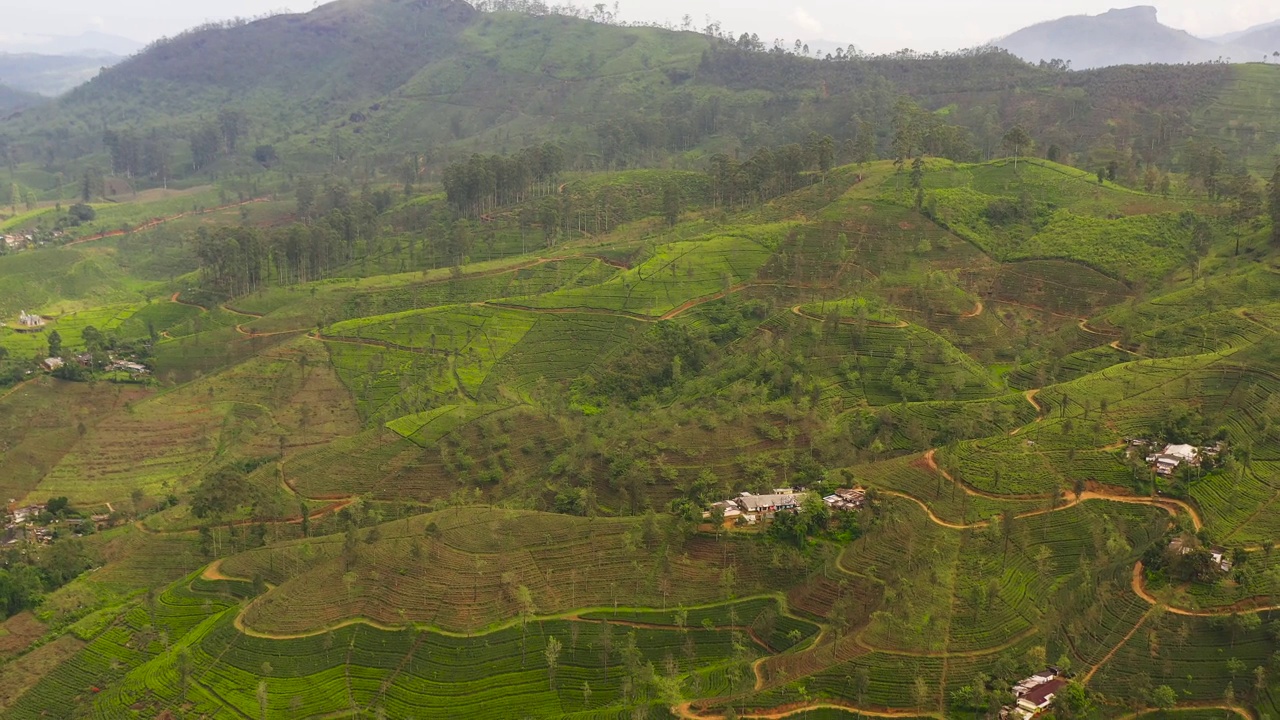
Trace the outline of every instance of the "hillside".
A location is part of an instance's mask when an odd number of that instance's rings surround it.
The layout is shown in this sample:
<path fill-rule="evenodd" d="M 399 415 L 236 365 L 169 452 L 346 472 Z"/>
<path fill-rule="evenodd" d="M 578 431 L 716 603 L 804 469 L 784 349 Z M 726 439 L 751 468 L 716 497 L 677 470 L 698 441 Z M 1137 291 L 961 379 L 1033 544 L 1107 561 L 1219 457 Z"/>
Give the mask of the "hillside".
<path fill-rule="evenodd" d="M 1264 56 L 1275 57 L 1275 53 L 1280 52 L 1280 25 L 1271 25 L 1250 32 L 1240 37 L 1234 41 L 1236 45 L 1253 49 Z"/>
<path fill-rule="evenodd" d="M 477 10 L 456 0 L 414 2 L 339 0 L 310 12 L 193 30 L 130 58 L 47 107 L 0 124 L 0 135 L 25 170 L 21 183 L 47 201 L 71 198 L 55 179 L 108 171 L 133 187 L 160 187 L 172 183 L 203 184 L 215 176 L 260 177 L 253 185 L 279 185 L 275 171 L 316 174 L 375 171 L 427 182 L 440 179 L 438 168 L 474 152 L 509 152 L 550 140 L 569 150 L 569 167 L 586 170 L 670 164 L 698 168 L 706 157 L 806 141 L 812 132 L 832 135 L 842 162 L 866 153 L 889 156 L 899 96 L 912 99 L 943 128 L 930 131 L 929 151 L 961 162 L 1000 156 L 1004 131 L 1018 121 L 1033 128 L 1040 153 L 1056 146 L 1059 158 L 1089 170 L 1117 159 L 1138 175 L 1146 162 L 1185 172 L 1187 139 L 1201 134 L 1238 143 L 1236 126 L 1254 127 L 1266 146 L 1248 151 L 1247 161 L 1262 172 L 1276 138 L 1262 109 L 1235 99 L 1254 90 L 1256 77 L 1236 78 L 1237 68 L 1205 65 L 1107 69 L 1084 73 L 1032 67 L 998 50 L 938 57 L 906 55 L 821 61 L 766 50 L 754 41 L 643 27 L 621 27 L 574 17 Z M 1204 111 L 1229 103 L 1231 115 L 1219 118 Z M 1267 88 L 1279 74 L 1266 67 Z"/>
<path fill-rule="evenodd" d="M 1280 173 L 1280 68 L 1263 64 L 1146 65 L 1070 71 L 996 51 L 815 60 L 738 38 L 612 24 L 606 6 L 582 15 L 485 9 L 449 0 L 340 0 L 305 13 L 207 26 L 153 46 L 63 97 L 0 121 L 0 236 L 0 497 L 9 498 L 0 563 L 0 720 L 454 720 L 962 719 L 999 717 L 1018 685 L 1049 666 L 1057 720 L 1253 720 L 1280 716 L 1276 639 L 1280 617 Z"/>
<path fill-rule="evenodd" d="M 482 215 L 448 214 L 449 190 L 384 205 L 334 184 L 309 206 L 278 199 L 184 215 L 172 211 L 198 194 L 102 205 L 111 219 L 171 216 L 107 238 L 76 227 L 85 242 L 0 256 L 1 312 L 38 311 L 48 324 L 41 336 L 1 329 L 0 489 L 22 506 L 65 496 L 74 510 L 105 515 L 102 529 L 76 538 L 65 523 L 52 546 L 31 545 L 46 599 L 18 599 L 5 625 L 1 717 L 478 717 L 713 717 L 789 712 L 959 718 L 1008 701 L 1007 687 L 1050 661 L 1071 674 L 1097 719 L 1174 699 L 1184 714 L 1218 702 L 1240 667 L 1266 665 L 1276 585 L 1271 560 L 1280 440 L 1273 428 L 1280 266 L 1264 220 L 1233 215 L 1233 200 L 1136 190 L 1060 164 L 1026 158 L 967 163 L 930 157 L 908 171 L 887 160 L 808 172 L 766 197 L 737 198 L 717 174 L 653 170 L 576 174 L 547 182 L 545 193 L 485 203 Z M 716 528 L 701 516 L 713 501 L 788 486 L 868 489 L 867 506 L 847 513 L 805 504 L 797 514 Z M 136 353 L 153 372 L 142 377 L 91 362 L 84 375 L 24 375 L 56 329 L 69 353 Z M 1224 448 L 1213 462 L 1162 478 L 1126 448 L 1130 437 Z M 1172 539 L 1227 549 L 1234 570 L 1197 569 L 1167 550 Z M 1275 685 L 1268 675 L 1226 703 L 1242 716 L 1275 712 Z M 362 213 L 348 252 L 340 228 Z M 331 264 L 293 261 L 331 252 Z"/>
<path fill-rule="evenodd" d="M 0 84 L 0 115 L 6 115 L 36 105 L 44 100 L 36 94 L 14 89 Z"/>

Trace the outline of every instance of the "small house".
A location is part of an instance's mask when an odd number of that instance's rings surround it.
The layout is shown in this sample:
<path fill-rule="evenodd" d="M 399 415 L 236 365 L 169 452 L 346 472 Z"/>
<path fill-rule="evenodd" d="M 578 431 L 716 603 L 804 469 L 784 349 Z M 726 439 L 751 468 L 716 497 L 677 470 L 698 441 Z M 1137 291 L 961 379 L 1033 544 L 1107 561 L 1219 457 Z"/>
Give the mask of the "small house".
<path fill-rule="evenodd" d="M 42 316 L 30 314 L 24 311 L 20 313 L 18 321 L 16 325 L 11 326 L 16 332 L 25 333 L 36 333 L 42 331 L 46 325 L 46 321 Z"/>
<path fill-rule="evenodd" d="M 1056 668 L 1048 668 L 1025 679 L 1013 687 L 1013 691 L 1016 697 L 1021 698 L 1032 690 L 1058 678 L 1059 672 Z"/>
<path fill-rule="evenodd" d="M 44 369 L 51 372 L 62 368 L 65 364 L 62 358 L 55 357 L 51 357 L 45 359 L 41 364 Z"/>
<path fill-rule="evenodd" d="M 799 506 L 799 497 L 794 494 L 753 495 L 745 492 L 736 502 L 743 514 L 750 516 L 760 516 L 771 517 L 778 512 L 796 510 Z"/>
<path fill-rule="evenodd" d="M 1214 548 L 1211 552 L 1211 557 L 1216 566 L 1224 573 L 1230 574 L 1234 566 L 1232 560 L 1228 557 L 1225 549 Z"/>
<path fill-rule="evenodd" d="M 715 510 L 719 510 L 723 513 L 723 517 L 726 524 L 733 523 L 744 514 L 735 501 L 724 501 L 711 504 L 712 511 L 703 514 L 704 518 L 709 519 Z"/>
<path fill-rule="evenodd" d="M 1146 458 L 1157 474 L 1166 477 L 1172 477 L 1183 464 L 1193 464 L 1197 462 L 1199 457 L 1199 449 L 1190 445 L 1175 445 L 1169 444 L 1158 454 Z"/>
<path fill-rule="evenodd" d="M 1210 548 L 1210 556 L 1215 566 L 1224 573 L 1230 574 L 1234 566 L 1227 549 L 1219 547 Z M 1195 548 L 1194 544 L 1186 542 L 1183 538 L 1179 537 L 1171 541 L 1168 548 L 1170 552 L 1179 555 L 1189 555 Z"/>
<path fill-rule="evenodd" d="M 861 508 L 865 505 L 866 493 L 865 489 L 840 489 L 833 494 L 823 498 L 824 503 L 833 510 L 845 512 L 851 512 Z"/>
<path fill-rule="evenodd" d="M 1037 686 L 1018 699 L 1017 708 L 1024 719 L 1034 717 L 1050 707 L 1057 695 L 1068 683 L 1062 679 L 1054 679 Z"/>

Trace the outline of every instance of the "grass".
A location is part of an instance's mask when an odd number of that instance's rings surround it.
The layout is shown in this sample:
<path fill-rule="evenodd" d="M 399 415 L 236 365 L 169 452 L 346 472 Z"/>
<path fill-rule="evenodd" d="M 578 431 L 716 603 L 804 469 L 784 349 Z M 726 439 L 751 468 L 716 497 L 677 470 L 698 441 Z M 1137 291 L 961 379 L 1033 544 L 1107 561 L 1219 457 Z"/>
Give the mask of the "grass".
<path fill-rule="evenodd" d="M 140 340 L 156 332 L 156 383 L 143 389 L 37 380 L 0 399 L 0 488 L 22 502 L 67 495 L 76 507 L 129 510 L 136 489 L 150 502 L 173 493 L 180 505 L 84 541 L 103 567 L 49 596 L 39 616 L 85 645 L 66 644 L 10 710 L 12 717 L 185 713 L 259 716 L 257 684 L 265 680 L 267 716 L 607 717 L 665 704 L 652 684 L 627 677 L 626 639 L 689 699 L 733 697 L 739 710 L 821 700 L 925 714 L 946 712 L 950 694 L 979 675 L 1008 675 L 1035 647 L 1097 672 L 1096 689 L 1132 698 L 1143 665 L 1191 699 L 1208 701 L 1227 671 L 1215 627 L 1190 627 L 1186 654 L 1167 650 L 1184 635 L 1177 624 L 1135 632 L 1151 608 L 1127 588 L 1134 562 L 1169 529 L 1164 509 L 1098 501 L 1061 507 L 1077 482 L 1138 488 L 1116 445 L 1187 413 L 1251 453 L 1248 468 L 1211 473 L 1184 488 L 1214 541 L 1232 545 L 1274 545 L 1280 439 L 1273 427 L 1280 286 L 1268 265 L 1211 257 L 1199 282 L 1186 284 L 1171 264 L 1182 231 L 1173 210 L 1189 203 L 1124 190 L 1052 165 L 930 163 L 921 211 L 886 162 L 838 178 L 744 214 L 709 209 L 701 175 L 640 171 L 567 178 L 562 200 L 592 204 L 617 195 L 620 228 L 574 238 L 545 253 L 424 272 L 377 274 L 397 263 L 394 252 L 344 269 L 341 277 L 229 299 L 196 290 L 175 235 L 230 216 L 188 217 L 139 235 L 0 259 L 0 286 L 52 316 L 69 348 L 87 324 Z M 673 500 L 824 481 L 876 491 L 850 542 L 794 546 L 750 530 L 701 535 L 663 512 Z M 246 459 L 268 460 L 247 478 L 257 498 L 216 521 L 218 540 L 246 550 L 222 560 L 221 573 L 268 583 L 255 598 L 252 583 L 190 576 L 206 559 L 188 492 L 222 465 Z M 1217 607 L 1277 593 L 1269 555 L 1254 553 L 1251 573 L 1179 596 L 1188 606 Z M 693 196 L 674 230 L 652 216 L 668 181 Z M 1029 194 L 1037 220 L 993 226 L 988 208 Z M 630 402 L 589 392 L 640 373 L 657 389 Z M 497 210 L 493 256 L 515 253 L 515 216 Z M 45 338 L 0 338 L 15 356 L 32 356 Z M 195 668 L 185 697 L 179 697 L 178 652 L 190 652 Z M 565 644 L 554 682 L 542 653 L 550 636 Z M 232 523 L 263 523 L 269 544 L 248 550 L 252 534 Z M 1252 638 L 1236 637 L 1250 663 L 1264 661 Z M 871 678 L 863 698 L 850 680 L 865 670 Z M 755 691 L 753 661 L 766 682 Z"/>
<path fill-rule="evenodd" d="M 1069 259 L 1117 279 L 1151 281 L 1161 278 L 1183 264 L 1190 243 L 1191 228 L 1180 214 L 1187 204 L 1184 199 L 1172 200 L 1091 182 L 1087 173 L 1046 162 L 1027 162 L 1015 170 L 1010 161 L 963 167 L 937 160 L 924 185 L 924 206 L 931 217 L 1001 261 Z M 906 205 L 915 203 L 915 193 L 904 187 L 902 176 L 884 184 L 882 199 Z M 996 207 L 1006 208 L 1000 216 L 991 213 Z"/>
<path fill-rule="evenodd" d="M 625 604 L 653 607 L 706 604 L 722 599 L 718 581 L 724 563 L 695 556 L 667 566 L 645 540 L 645 523 L 636 519 L 591 519 L 509 511 L 461 509 L 389 524 L 357 552 L 354 566 L 343 560 L 341 537 L 318 542 L 288 544 L 266 551 L 254 551 L 223 564 L 226 572 L 245 577 L 261 572 L 279 586 L 247 609 L 243 622 L 250 628 L 269 633 L 308 633 L 350 618 L 367 618 L 383 625 L 421 624 L 453 632 L 473 631 L 503 624 L 517 614 L 516 586 L 527 586 L 540 613 L 554 614 L 582 607 L 606 607 L 625 600 Z M 749 594 L 765 589 L 764 575 L 739 565 L 740 593 Z M 435 569 L 430 573 L 408 572 L 404 557 Z M 429 536 L 424 530 L 434 522 L 439 536 Z"/>
<path fill-rule="evenodd" d="M 703 240 L 675 243 L 661 247 L 644 263 L 600 285 L 589 288 L 563 290 L 533 298 L 514 298 L 504 301 L 508 304 L 535 309 L 599 310 L 640 317 L 660 317 L 682 307 L 685 303 L 714 295 L 751 280 L 791 227 L 788 223 L 747 228 L 731 229 Z"/>

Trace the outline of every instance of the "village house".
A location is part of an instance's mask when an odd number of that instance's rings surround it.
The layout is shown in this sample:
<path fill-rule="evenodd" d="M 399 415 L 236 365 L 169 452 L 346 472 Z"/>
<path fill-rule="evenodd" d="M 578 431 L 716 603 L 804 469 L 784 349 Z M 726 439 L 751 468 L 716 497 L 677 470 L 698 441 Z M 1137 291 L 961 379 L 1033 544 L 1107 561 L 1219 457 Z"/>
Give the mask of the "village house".
<path fill-rule="evenodd" d="M 22 333 L 40 332 L 44 329 L 46 322 L 43 317 L 23 311 L 20 315 L 16 325 L 10 326 L 16 331 Z"/>
<path fill-rule="evenodd" d="M 1198 461 L 1200 452 L 1198 448 L 1190 445 L 1175 445 L 1171 444 L 1166 446 L 1162 452 L 1148 457 L 1147 462 L 1152 465 L 1156 473 L 1165 477 L 1172 477 L 1180 467 L 1186 464 L 1194 464 Z"/>
<path fill-rule="evenodd" d="M 119 370 L 126 371 L 132 374 L 147 374 L 151 371 L 145 366 L 136 362 L 120 360 L 114 360 L 110 366 L 110 370 Z"/>
<path fill-rule="evenodd" d="M 866 500 L 866 490 L 861 488 L 853 489 L 840 489 L 833 494 L 823 498 L 824 503 L 831 509 L 835 511 L 851 512 L 864 507 Z"/>
<path fill-rule="evenodd" d="M 745 492 L 735 501 L 744 515 L 757 518 L 762 516 L 769 520 L 778 512 L 795 510 L 799 508 L 800 502 L 799 496 L 793 492 L 784 494 L 754 495 Z"/>
<path fill-rule="evenodd" d="M 41 506 L 29 506 L 12 510 L 11 514 L 14 524 L 24 524 L 32 521 L 45 509 Z"/>
<path fill-rule="evenodd" d="M 711 504 L 711 510 L 702 513 L 703 519 L 710 519 L 714 510 L 722 511 L 726 525 L 754 525 L 762 519 L 771 521 L 779 512 L 794 512 L 799 510 L 802 502 L 807 493 L 804 489 L 786 488 L 775 488 L 771 494 L 756 495 L 749 492 L 743 492 L 738 497 Z"/>
<path fill-rule="evenodd" d="M 1224 573 L 1228 574 L 1232 571 L 1234 566 L 1227 549 L 1219 547 L 1210 548 L 1210 556 L 1215 566 Z M 1170 552 L 1180 555 L 1185 555 L 1190 554 L 1194 548 L 1179 537 L 1171 541 L 1169 547 Z"/>
<path fill-rule="evenodd" d="M 63 367 L 66 364 L 62 358 L 52 357 L 45 359 L 41 364 L 44 369 L 51 372 L 55 371 Z"/>
<path fill-rule="evenodd" d="M 1060 677 L 1061 673 L 1057 668 L 1050 667 L 1027 678 L 1014 686 L 1013 693 L 1017 701 L 1014 706 L 1002 708 L 1001 718 L 1008 720 L 1030 720 L 1049 708 L 1057 694 L 1068 682 Z"/>
<path fill-rule="evenodd" d="M 1017 714 L 1025 720 L 1035 717 L 1049 708 L 1060 691 L 1068 684 L 1064 679 L 1054 679 L 1035 687 L 1018 699 L 1017 708 Z"/>
<path fill-rule="evenodd" d="M 704 518 L 710 518 L 713 512 L 718 509 L 722 512 L 726 524 L 735 523 L 743 514 L 741 510 L 735 501 L 730 500 L 714 503 L 712 506 L 712 512 L 704 513 Z"/>

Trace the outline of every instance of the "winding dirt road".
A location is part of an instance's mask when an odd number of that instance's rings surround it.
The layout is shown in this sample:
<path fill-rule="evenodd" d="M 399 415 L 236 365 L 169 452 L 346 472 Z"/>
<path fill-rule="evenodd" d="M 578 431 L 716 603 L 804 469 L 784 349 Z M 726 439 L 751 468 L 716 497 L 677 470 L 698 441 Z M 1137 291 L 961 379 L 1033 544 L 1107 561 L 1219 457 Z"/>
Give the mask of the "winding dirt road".
<path fill-rule="evenodd" d="M 865 325 L 869 327 L 873 327 L 893 329 L 905 329 L 911 325 L 906 321 L 900 321 L 897 323 L 886 323 L 874 321 L 866 321 Z M 826 322 L 823 318 L 816 317 L 804 312 L 802 304 L 792 307 L 792 312 L 796 315 L 812 321 L 821 322 Z M 840 325 L 859 325 L 860 321 L 853 319 L 847 319 L 841 318 Z"/>
<path fill-rule="evenodd" d="M 916 718 L 927 717 L 941 720 L 945 717 L 939 712 L 931 710 L 889 709 L 871 709 L 859 707 L 854 704 L 830 701 L 823 701 L 804 704 L 797 703 L 779 707 L 767 712 L 753 712 L 737 713 L 738 718 L 757 720 L 781 720 L 803 714 L 813 710 L 828 709 L 850 711 L 864 716 L 878 718 Z M 725 715 L 703 714 L 694 711 L 691 702 L 687 702 L 671 709 L 681 720 L 724 720 Z"/>
<path fill-rule="evenodd" d="M 1205 618 L 1230 616 L 1239 613 L 1253 613 L 1268 612 L 1280 610 L 1280 605 L 1267 605 L 1259 602 L 1257 598 L 1242 600 L 1232 605 L 1202 610 L 1189 610 L 1166 604 L 1151 594 L 1145 585 L 1145 575 L 1143 563 L 1139 561 L 1134 567 L 1132 579 L 1132 590 L 1145 601 L 1154 606 L 1163 607 L 1166 612 L 1179 616 Z"/>
<path fill-rule="evenodd" d="M 1173 498 L 1136 496 L 1105 490 L 1093 490 L 1081 493 L 1063 504 L 1050 508 L 1045 508 L 1018 514 L 1016 519 L 1026 519 L 1063 511 L 1090 501 L 1102 501 L 1156 507 L 1164 510 L 1175 518 L 1184 511 L 1191 519 L 1196 532 L 1204 528 L 1203 518 L 1195 507 L 1184 501 Z M 957 480 L 936 464 L 936 449 L 926 453 L 921 459 L 924 465 L 958 487 L 968 495 L 996 500 L 1015 501 L 1037 500 L 1046 501 L 1051 499 L 1052 495 L 1000 495 L 979 490 Z M 982 529 L 990 526 L 990 520 L 966 524 L 947 521 L 936 515 L 926 502 L 908 494 L 886 489 L 877 489 L 880 493 L 908 500 L 920 506 L 934 523 L 950 529 L 963 530 Z"/>
<path fill-rule="evenodd" d="M 270 199 L 265 197 L 253 199 L 247 201 L 219 206 L 198 212 L 188 212 L 166 217 L 157 218 L 127 230 L 119 230 L 109 231 L 82 238 L 66 243 L 66 247 L 82 244 L 108 238 L 123 236 L 152 229 L 166 223 L 195 215 L 201 215 L 244 206 L 251 204 L 265 202 Z"/>

